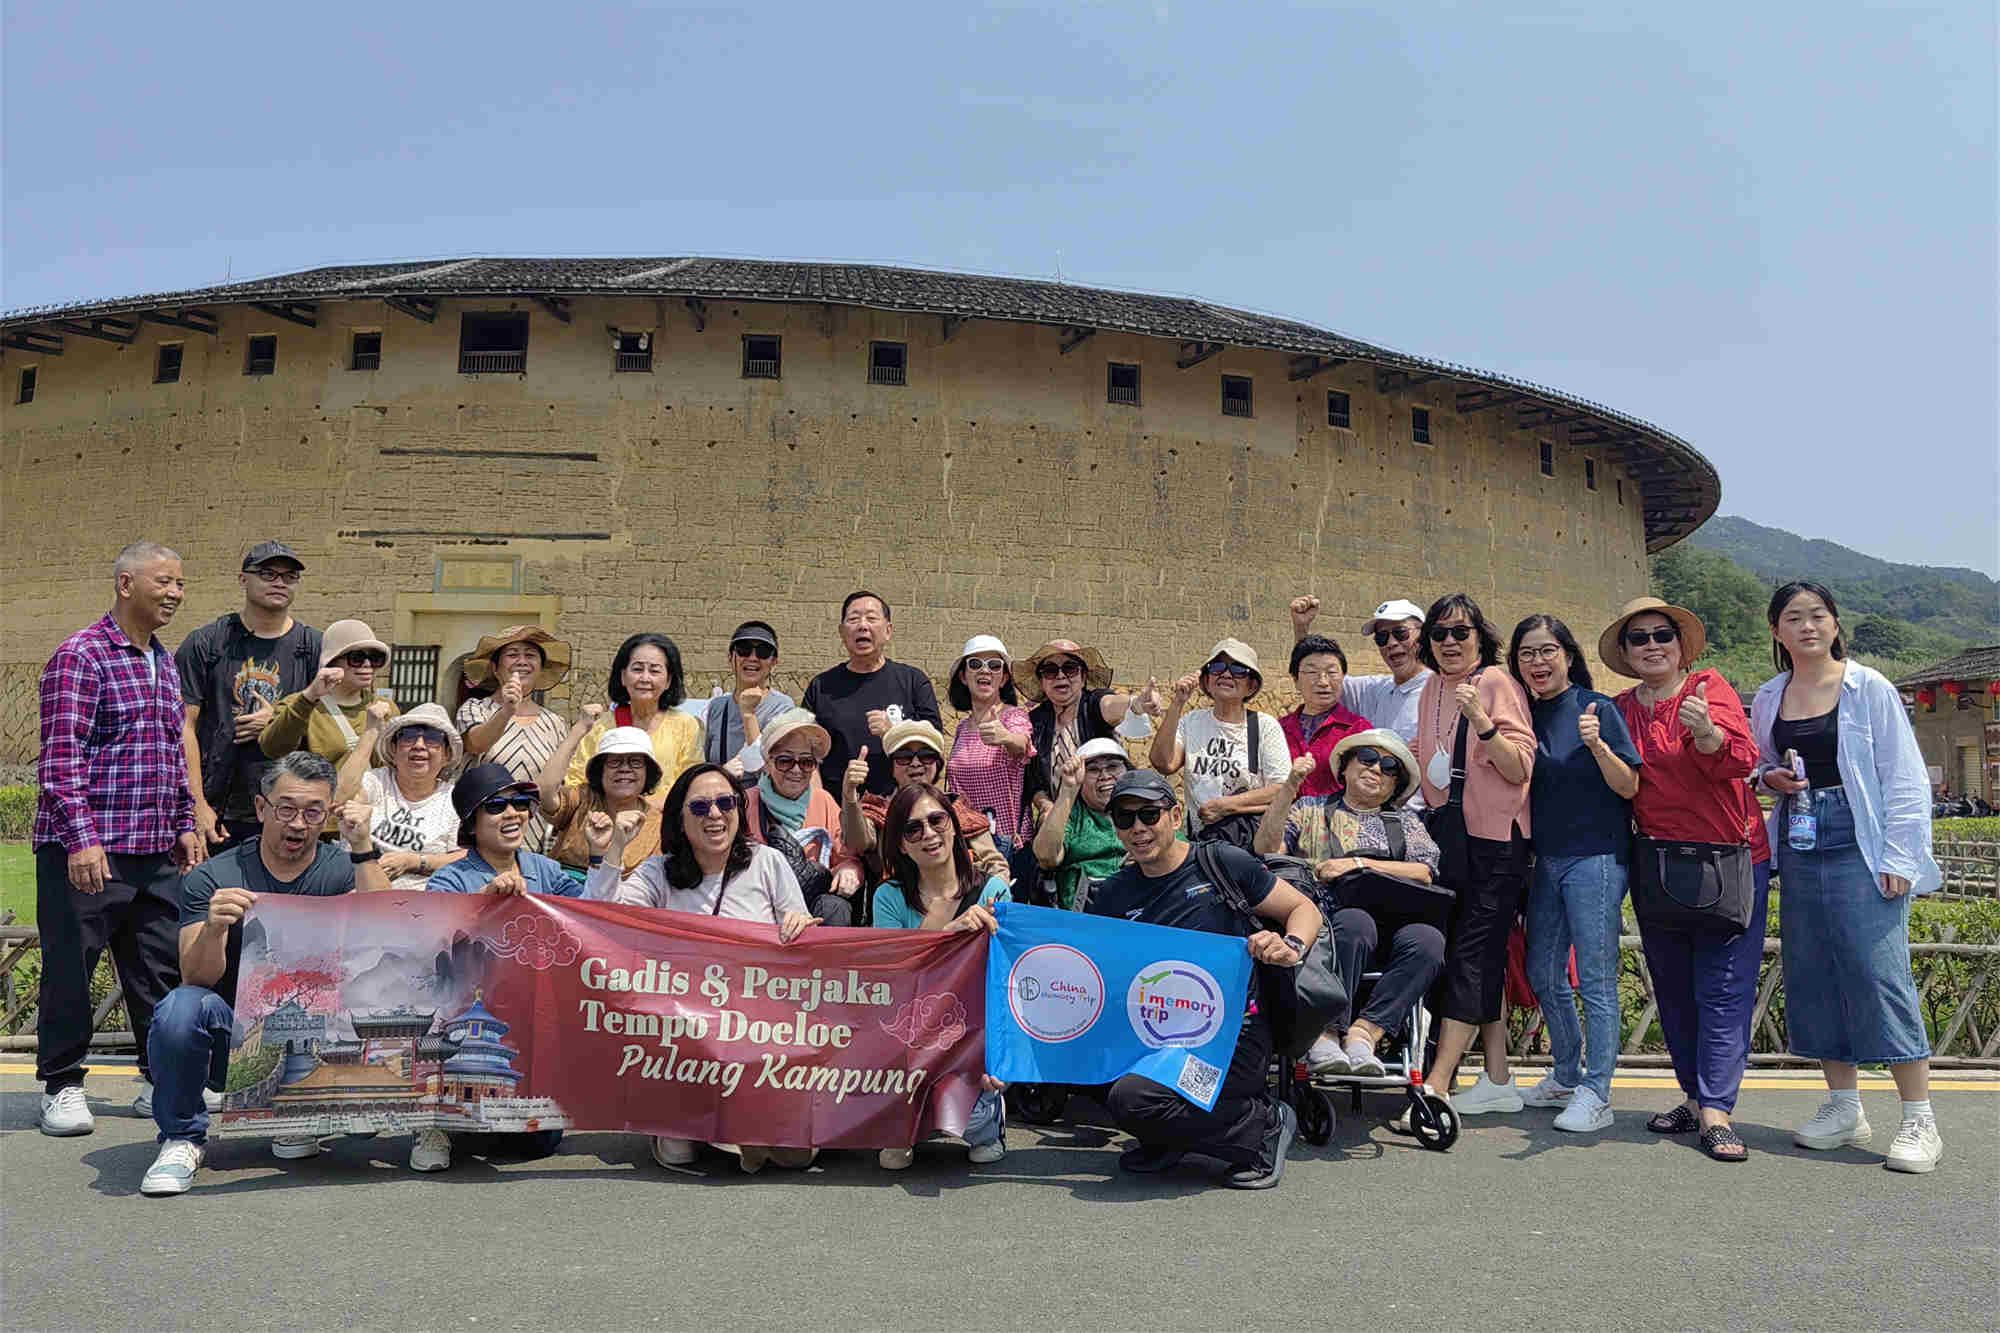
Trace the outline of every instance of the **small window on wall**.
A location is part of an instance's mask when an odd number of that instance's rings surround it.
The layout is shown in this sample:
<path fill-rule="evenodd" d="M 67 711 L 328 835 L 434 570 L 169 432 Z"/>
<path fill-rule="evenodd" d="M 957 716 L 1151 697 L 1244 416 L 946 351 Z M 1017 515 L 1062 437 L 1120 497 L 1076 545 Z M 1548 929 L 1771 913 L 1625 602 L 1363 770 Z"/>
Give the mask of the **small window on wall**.
<path fill-rule="evenodd" d="M 614 371 L 621 373 L 649 373 L 653 368 L 652 338 L 648 331 L 619 331 L 615 338 Z"/>
<path fill-rule="evenodd" d="M 1252 416 L 1252 380 L 1248 377 L 1223 375 L 1221 379 L 1221 412 L 1226 416 L 1248 418 Z"/>
<path fill-rule="evenodd" d="M 1624 488 L 1622 479 L 1615 479 L 1615 491 L 1617 503 L 1621 506 L 1625 504 Z"/>
<path fill-rule="evenodd" d="M 1539 444 L 1539 469 L 1542 476 L 1551 477 L 1555 476 L 1552 442 L 1542 441 Z"/>
<path fill-rule="evenodd" d="M 880 385 L 901 386 L 906 384 L 907 368 L 907 347 L 905 343 L 876 341 L 871 343 L 868 371 L 868 383 Z"/>
<path fill-rule="evenodd" d="M 1586 486 L 1588 490 L 1594 491 L 1598 490 L 1595 460 L 1589 459 L 1584 459 L 1584 466 Z"/>
<path fill-rule="evenodd" d="M 274 374 L 277 351 L 277 339 L 275 335 L 261 335 L 248 338 L 244 374 L 253 376 Z"/>
<path fill-rule="evenodd" d="M 1411 410 L 1411 439 L 1414 444 L 1431 445 L 1430 414 L 1428 408 L 1414 407 Z"/>
<path fill-rule="evenodd" d="M 352 334 L 349 370 L 354 371 L 374 371 L 379 369 L 381 360 L 382 334 L 378 331 L 358 331 Z"/>
<path fill-rule="evenodd" d="M 1329 391 L 1327 395 L 1327 420 L 1330 427 L 1345 429 L 1351 429 L 1352 425 L 1350 394 L 1340 391 Z"/>
<path fill-rule="evenodd" d="M 29 367 L 22 370 L 19 377 L 16 404 L 30 404 L 35 398 L 38 371 L 36 367 Z"/>
<path fill-rule="evenodd" d="M 509 373 L 524 373 L 530 323 L 527 314 L 520 312 L 495 312 L 491 313 L 467 313 L 462 316 L 459 367 L 460 374 Z"/>
<path fill-rule="evenodd" d="M 420 703 L 434 702 L 436 697 L 441 649 L 439 645 L 399 645 L 393 648 L 389 669 L 391 691 L 398 707 L 406 710 Z"/>
<path fill-rule="evenodd" d="M 745 335 L 742 341 L 743 356 L 742 378 L 781 379 L 781 340 L 779 336 Z"/>
<path fill-rule="evenodd" d="M 1140 369 L 1139 365 L 1113 362 L 1107 365 L 1107 403 L 1134 406 L 1140 406 Z"/>
<path fill-rule="evenodd" d="M 165 343 L 158 346 L 154 384 L 177 383 L 181 377 L 183 354 L 183 345 L 178 343 Z"/>

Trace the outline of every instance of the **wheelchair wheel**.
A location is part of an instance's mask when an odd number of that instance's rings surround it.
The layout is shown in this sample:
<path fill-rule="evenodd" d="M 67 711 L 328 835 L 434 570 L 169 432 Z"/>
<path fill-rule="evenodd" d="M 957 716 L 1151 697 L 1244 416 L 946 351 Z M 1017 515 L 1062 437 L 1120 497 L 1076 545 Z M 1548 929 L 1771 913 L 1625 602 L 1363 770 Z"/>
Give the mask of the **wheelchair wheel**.
<path fill-rule="evenodd" d="M 1057 1123 L 1061 1118 L 1068 1099 L 1068 1089 L 1061 1085 L 1021 1083 L 1011 1086 L 1004 1094 L 1013 1117 L 1025 1123 L 1044 1125 Z"/>
<path fill-rule="evenodd" d="M 1324 1091 L 1301 1082 L 1293 1087 L 1292 1104 L 1298 1120 L 1299 1134 L 1306 1142 L 1316 1147 L 1324 1147 L 1331 1141 L 1337 1121 L 1332 1098 Z"/>
<path fill-rule="evenodd" d="M 1417 1095 L 1413 1093 L 1410 1120 L 1410 1130 L 1425 1149 L 1441 1152 L 1449 1150 L 1457 1141 L 1460 1131 L 1460 1121 L 1457 1113 L 1443 1098 L 1429 1094 Z"/>

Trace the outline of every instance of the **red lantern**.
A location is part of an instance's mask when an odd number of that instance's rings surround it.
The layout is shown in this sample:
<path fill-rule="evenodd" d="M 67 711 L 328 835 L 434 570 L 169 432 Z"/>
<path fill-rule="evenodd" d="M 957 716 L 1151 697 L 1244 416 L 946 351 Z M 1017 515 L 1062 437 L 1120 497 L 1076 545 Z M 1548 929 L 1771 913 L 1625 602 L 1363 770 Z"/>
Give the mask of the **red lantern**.
<path fill-rule="evenodd" d="M 2000 696 L 2000 679 L 1996 679 L 1988 682 L 1986 689 L 1986 693 L 1990 696 Z"/>
<path fill-rule="evenodd" d="M 1922 688 L 1917 691 L 1915 696 L 1917 704 L 1925 708 L 1933 707 L 1936 697 L 1934 691 L 1928 688 Z"/>
<path fill-rule="evenodd" d="M 1960 695 L 1963 689 L 1963 683 L 1955 680 L 1943 681 L 1941 687 L 1945 693 L 1955 699 Z"/>

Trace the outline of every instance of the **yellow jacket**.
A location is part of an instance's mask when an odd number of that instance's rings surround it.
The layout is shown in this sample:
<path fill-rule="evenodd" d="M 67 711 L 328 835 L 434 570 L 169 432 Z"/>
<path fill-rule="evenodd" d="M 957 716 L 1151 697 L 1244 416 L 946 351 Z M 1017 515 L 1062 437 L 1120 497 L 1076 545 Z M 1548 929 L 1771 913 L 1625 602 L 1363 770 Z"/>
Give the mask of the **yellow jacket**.
<path fill-rule="evenodd" d="M 656 716 L 650 733 L 654 755 L 664 771 L 657 793 L 663 795 L 684 770 L 702 761 L 705 729 L 700 721 L 677 708 L 663 708 Z M 586 766 L 596 751 L 605 733 L 617 725 L 614 713 L 605 713 L 577 745 L 565 777 L 565 786 L 586 786 Z"/>

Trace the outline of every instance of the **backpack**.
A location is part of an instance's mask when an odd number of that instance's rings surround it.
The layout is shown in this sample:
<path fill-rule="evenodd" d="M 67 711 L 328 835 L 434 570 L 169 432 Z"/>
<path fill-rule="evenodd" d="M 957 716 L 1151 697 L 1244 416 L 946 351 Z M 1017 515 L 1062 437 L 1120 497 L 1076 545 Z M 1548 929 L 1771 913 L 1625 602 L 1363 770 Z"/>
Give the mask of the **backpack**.
<path fill-rule="evenodd" d="M 1323 916 L 1321 928 L 1298 967 L 1283 968 L 1261 963 L 1256 964 L 1260 1003 L 1271 1024 L 1274 1048 L 1285 1059 L 1299 1059 L 1320 1035 L 1329 1021 L 1349 1008 L 1350 1000 L 1335 962 L 1330 931 Z M 1225 872 L 1215 843 L 1203 841 L 1190 845 L 1198 866 L 1214 890 L 1255 932 L 1272 928 L 1255 915 L 1235 881 Z M 1310 883 L 1315 876 L 1310 864 L 1294 857 L 1261 858 L 1283 881 L 1298 888 L 1296 876 L 1302 872 Z M 1317 903 L 1317 891 L 1306 892 Z"/>

